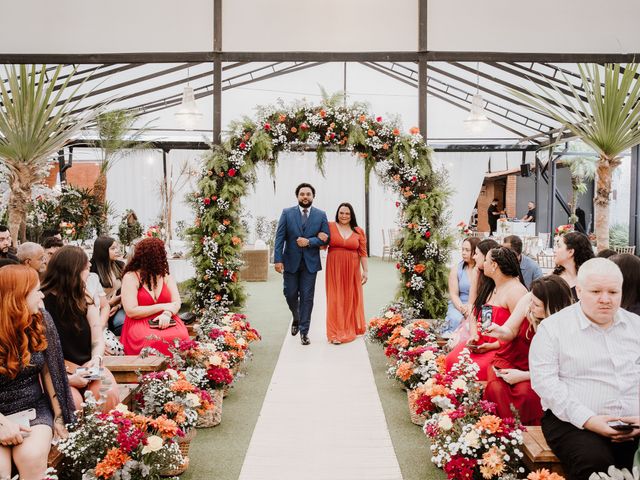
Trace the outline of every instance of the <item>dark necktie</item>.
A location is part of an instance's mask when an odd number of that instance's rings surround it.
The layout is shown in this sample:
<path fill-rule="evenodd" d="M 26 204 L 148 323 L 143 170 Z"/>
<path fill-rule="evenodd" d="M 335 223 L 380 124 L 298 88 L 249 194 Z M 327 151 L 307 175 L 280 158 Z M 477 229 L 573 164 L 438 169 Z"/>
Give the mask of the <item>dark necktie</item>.
<path fill-rule="evenodd" d="M 306 209 L 303 209 L 302 218 L 302 225 L 304 226 L 306 223 L 308 219 L 308 209 L 304 208 Z"/>

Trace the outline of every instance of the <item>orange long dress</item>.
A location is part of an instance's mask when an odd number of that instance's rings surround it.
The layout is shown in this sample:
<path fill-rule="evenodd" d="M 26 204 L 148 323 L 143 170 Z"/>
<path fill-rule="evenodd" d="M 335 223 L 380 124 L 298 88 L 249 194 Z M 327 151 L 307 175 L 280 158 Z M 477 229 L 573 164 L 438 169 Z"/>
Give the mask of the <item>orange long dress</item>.
<path fill-rule="evenodd" d="M 360 266 L 360 256 L 367 256 L 365 232 L 357 226 L 357 233 L 352 233 L 347 239 L 343 238 L 335 222 L 329 222 L 330 237 L 326 267 L 326 280 L 327 312 L 326 323 L 327 337 L 330 342 L 337 341 L 344 343 L 353 341 L 357 335 L 362 335 L 365 331 L 362 280 Z"/>

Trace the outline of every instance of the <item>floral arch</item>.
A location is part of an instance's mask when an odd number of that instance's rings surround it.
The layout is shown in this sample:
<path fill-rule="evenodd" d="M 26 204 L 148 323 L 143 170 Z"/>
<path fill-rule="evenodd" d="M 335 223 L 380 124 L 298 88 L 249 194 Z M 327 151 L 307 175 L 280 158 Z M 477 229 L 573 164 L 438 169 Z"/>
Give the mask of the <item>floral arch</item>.
<path fill-rule="evenodd" d="M 192 301 L 203 322 L 214 321 L 228 312 L 238 310 L 244 305 L 245 295 L 238 276 L 244 231 L 240 221 L 241 199 L 256 179 L 255 167 L 258 162 L 266 162 L 274 173 L 279 152 L 315 147 L 318 168 L 323 171 L 324 155 L 327 150 L 350 152 L 357 155 L 364 162 L 367 179 L 372 170 L 376 172 L 384 185 L 399 192 L 398 208 L 401 233 L 394 250 L 400 277 L 397 300 L 423 318 L 443 318 L 446 311 L 448 269 L 446 263 L 451 242 L 444 213 L 448 196 L 446 174 L 432 168 L 431 151 L 416 128 L 412 128 L 409 135 L 402 134 L 397 124 L 370 115 L 365 105 L 338 106 L 328 101 L 320 105 L 296 104 L 261 107 L 255 120 L 247 119 L 232 124 L 230 137 L 221 145 L 215 145 L 204 161 L 197 192 L 192 199 L 196 214 L 195 224 L 189 230 L 196 276 L 192 287 Z"/>

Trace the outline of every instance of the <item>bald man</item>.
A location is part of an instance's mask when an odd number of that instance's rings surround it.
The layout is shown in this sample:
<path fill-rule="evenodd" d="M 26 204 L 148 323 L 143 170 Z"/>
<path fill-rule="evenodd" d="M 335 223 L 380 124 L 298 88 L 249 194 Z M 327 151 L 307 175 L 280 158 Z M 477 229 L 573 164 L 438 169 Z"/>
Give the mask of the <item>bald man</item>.
<path fill-rule="evenodd" d="M 620 468 L 631 468 L 640 435 L 638 392 L 640 381 L 640 317 L 621 308 L 623 275 L 616 264 L 605 258 L 594 258 L 582 264 L 578 273 L 576 289 L 579 301 L 542 321 L 531 343 L 529 361 L 532 388 L 540 396 L 545 412 L 541 423 L 545 439 L 562 464 L 569 480 L 588 480 L 593 473 L 606 472 L 610 464 Z"/>
<path fill-rule="evenodd" d="M 43 273 L 46 268 L 47 258 L 46 260 L 44 248 L 39 244 L 31 242 L 26 242 L 19 245 L 17 251 L 17 256 L 20 263 L 29 266 L 35 270 L 40 274 Z"/>

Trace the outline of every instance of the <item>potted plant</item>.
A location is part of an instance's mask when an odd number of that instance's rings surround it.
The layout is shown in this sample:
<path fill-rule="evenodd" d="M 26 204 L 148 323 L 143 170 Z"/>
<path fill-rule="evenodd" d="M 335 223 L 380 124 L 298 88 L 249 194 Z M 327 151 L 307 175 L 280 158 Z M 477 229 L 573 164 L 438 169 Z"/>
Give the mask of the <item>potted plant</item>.
<path fill-rule="evenodd" d="M 143 229 L 134 211 L 130 209 L 125 211 L 118 229 L 118 237 L 122 246 L 123 246 L 126 252 L 128 247 L 133 243 L 133 241 L 142 236 Z"/>

